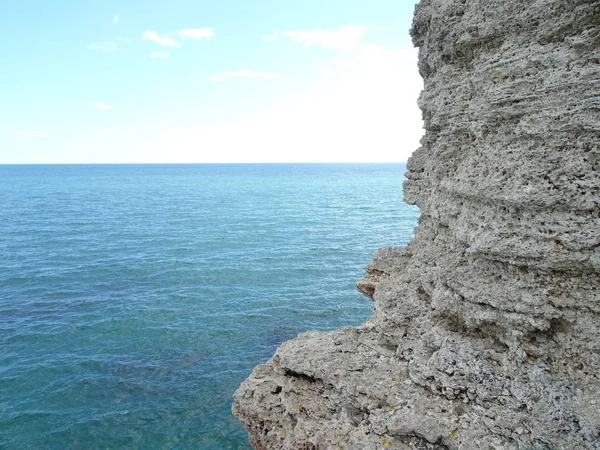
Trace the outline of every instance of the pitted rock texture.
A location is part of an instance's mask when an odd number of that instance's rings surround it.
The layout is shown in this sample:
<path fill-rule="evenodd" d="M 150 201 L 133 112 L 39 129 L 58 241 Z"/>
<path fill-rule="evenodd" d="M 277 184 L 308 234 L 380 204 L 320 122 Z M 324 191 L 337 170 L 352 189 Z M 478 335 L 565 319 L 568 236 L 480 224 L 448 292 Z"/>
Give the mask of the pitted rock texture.
<path fill-rule="evenodd" d="M 414 239 L 406 249 L 380 249 L 358 288 L 375 301 L 375 315 L 362 326 L 328 333 L 310 332 L 282 345 L 268 363 L 257 367 L 236 393 L 233 410 L 249 432 L 252 445 L 258 449 L 600 449 L 600 0 L 422 0 L 416 9 L 411 36 L 420 50 L 419 68 L 425 84 L 420 100 L 426 131 L 421 148 L 409 159 L 405 200 L 420 207 L 422 213 Z"/>

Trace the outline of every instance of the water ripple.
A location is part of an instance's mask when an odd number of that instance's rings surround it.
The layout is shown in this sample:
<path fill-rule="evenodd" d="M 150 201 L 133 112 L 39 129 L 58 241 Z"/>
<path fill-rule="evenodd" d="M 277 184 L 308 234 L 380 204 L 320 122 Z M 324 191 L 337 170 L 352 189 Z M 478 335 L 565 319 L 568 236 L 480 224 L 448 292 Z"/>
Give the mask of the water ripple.
<path fill-rule="evenodd" d="M 355 292 L 354 281 L 363 276 L 363 268 L 378 246 L 405 244 L 411 238 L 418 211 L 401 203 L 402 165 L 337 165 L 9 166 L 0 166 L 0 309 L 0 449 L 176 448 L 249 449 L 244 431 L 230 414 L 231 394 L 256 364 L 265 361 L 282 342 L 308 329 L 332 329 L 360 323 L 371 314 L 372 303 Z"/>

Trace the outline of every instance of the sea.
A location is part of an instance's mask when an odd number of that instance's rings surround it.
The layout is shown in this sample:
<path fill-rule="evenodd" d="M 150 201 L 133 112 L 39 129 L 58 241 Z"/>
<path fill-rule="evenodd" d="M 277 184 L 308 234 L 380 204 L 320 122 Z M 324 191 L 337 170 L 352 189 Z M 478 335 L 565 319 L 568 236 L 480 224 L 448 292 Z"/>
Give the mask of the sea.
<path fill-rule="evenodd" d="M 232 393 L 257 364 L 266 362 L 282 342 L 308 330 L 328 330 L 360 324 L 372 314 L 373 302 L 356 292 L 355 281 L 365 276 L 363 269 L 379 246 L 404 246 L 412 237 L 419 210 L 403 203 L 402 186 L 405 164 L 213 164 L 209 165 L 48 165 L 0 166 L 0 449 L 250 449 L 245 431 L 231 413 Z"/>

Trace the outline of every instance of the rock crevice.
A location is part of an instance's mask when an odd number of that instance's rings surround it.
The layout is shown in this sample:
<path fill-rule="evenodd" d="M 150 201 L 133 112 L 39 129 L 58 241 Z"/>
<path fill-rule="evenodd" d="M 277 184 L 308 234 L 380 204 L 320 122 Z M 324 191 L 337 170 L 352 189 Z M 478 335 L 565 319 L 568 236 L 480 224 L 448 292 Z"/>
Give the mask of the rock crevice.
<path fill-rule="evenodd" d="M 422 0 L 416 9 L 411 35 L 420 52 L 419 69 L 425 84 L 419 101 L 427 133 L 408 163 L 405 200 L 420 207 L 421 215 L 414 239 L 407 248 L 380 249 L 357 288 L 376 302 L 374 316 L 361 326 L 328 333 L 310 332 L 283 344 L 269 362 L 256 368 L 235 394 L 234 412 L 248 430 L 255 449 L 526 449 L 600 449 L 600 181 L 600 0 Z"/>

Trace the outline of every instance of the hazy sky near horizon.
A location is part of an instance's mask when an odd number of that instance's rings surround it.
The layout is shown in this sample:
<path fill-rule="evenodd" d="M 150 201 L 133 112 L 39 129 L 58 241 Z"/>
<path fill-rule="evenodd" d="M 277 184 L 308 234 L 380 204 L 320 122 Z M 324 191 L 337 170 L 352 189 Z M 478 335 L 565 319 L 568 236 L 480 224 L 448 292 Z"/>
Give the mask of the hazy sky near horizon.
<path fill-rule="evenodd" d="M 408 33 L 416 0 L 310 0 L 296 1 L 266 0 L 222 0 L 218 2 L 199 0 L 121 0 L 21 0 L 3 4 L 0 20 L 3 60 L 0 75 L 0 163 L 191 163 L 218 162 L 403 162 L 418 146 L 422 132 L 421 115 L 416 101 L 422 86 L 416 65 L 417 57 Z"/>

